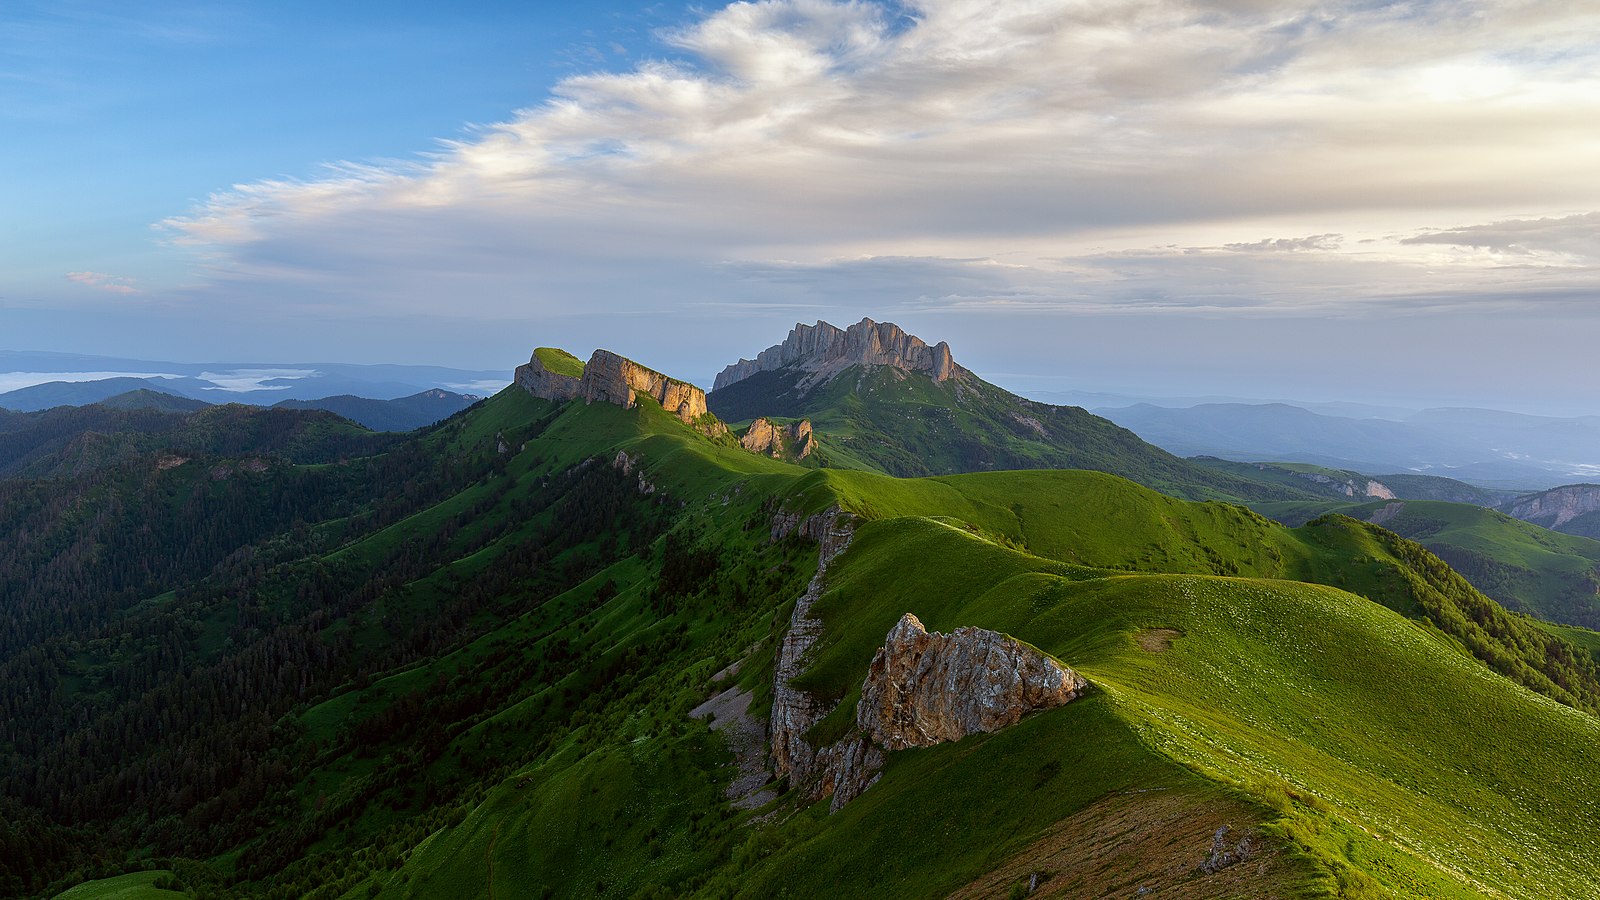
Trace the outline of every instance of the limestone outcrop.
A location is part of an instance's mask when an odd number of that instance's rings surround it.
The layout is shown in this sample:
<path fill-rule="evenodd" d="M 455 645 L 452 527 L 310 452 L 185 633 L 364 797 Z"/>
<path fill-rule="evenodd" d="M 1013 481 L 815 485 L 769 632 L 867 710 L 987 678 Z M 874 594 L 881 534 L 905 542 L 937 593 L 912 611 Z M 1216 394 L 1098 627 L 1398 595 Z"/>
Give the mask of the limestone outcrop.
<path fill-rule="evenodd" d="M 810 694 L 793 687 L 792 682 L 807 668 L 809 654 L 822 632 L 822 622 L 809 614 L 825 590 L 825 576 L 829 563 L 847 548 L 853 535 L 853 518 L 836 507 L 806 517 L 781 511 L 773 519 L 770 538 L 775 542 L 795 532 L 819 542 L 818 567 L 805 592 L 796 602 L 788 628 L 779 647 L 774 672 L 774 692 L 769 728 L 774 775 L 779 778 L 789 778 L 792 784 L 810 783 L 817 771 L 816 752 L 804 738 L 805 732 L 827 715 L 836 704 L 826 704 Z"/>
<path fill-rule="evenodd" d="M 548 370 L 540 359 L 540 350 L 536 350 L 527 364 L 517 367 L 514 374 L 515 383 L 536 397 L 559 402 L 565 402 L 578 396 L 581 390 L 581 379 L 575 376 L 556 373 Z"/>
<path fill-rule="evenodd" d="M 812 424 L 808 419 L 786 425 L 779 425 L 764 417 L 757 417 L 740 438 L 740 445 L 748 451 L 780 458 L 805 459 L 814 449 Z"/>
<path fill-rule="evenodd" d="M 820 383 L 854 365 L 887 366 L 924 373 L 940 382 L 965 375 L 966 371 L 955 363 L 946 342 L 931 346 L 891 323 L 881 323 L 866 318 L 844 330 L 820 320 L 813 327 L 798 323 L 784 341 L 762 352 L 753 360 L 741 359 L 725 368 L 715 379 L 713 390 L 719 390 L 760 372 L 795 366 L 808 373 L 805 384 Z"/>
<path fill-rule="evenodd" d="M 727 428 L 708 415 L 705 392 L 696 386 L 666 376 L 609 351 L 598 348 L 584 366 L 581 378 L 552 372 L 542 364 L 537 350 L 527 365 L 518 367 L 515 374 L 516 383 L 537 397 L 562 402 L 577 398 L 590 402 L 605 402 L 626 408 L 635 408 L 639 392 L 651 396 L 667 411 L 686 423 L 712 434 L 724 433 Z"/>
<path fill-rule="evenodd" d="M 1600 510 L 1600 485 L 1590 484 L 1572 484 L 1558 487 L 1517 499 L 1500 507 L 1501 511 L 1516 518 L 1531 522 L 1553 530 L 1559 530 L 1574 519 Z"/>
<path fill-rule="evenodd" d="M 1029 712 L 1061 706 L 1079 696 L 1088 684 L 1080 675 L 1037 650 L 1009 636 L 976 627 L 962 627 L 949 634 L 926 631 L 917 617 L 907 612 L 891 630 L 871 663 L 857 708 L 857 725 L 866 737 L 888 750 L 930 746 L 982 732 L 994 732 L 1016 723 Z"/>

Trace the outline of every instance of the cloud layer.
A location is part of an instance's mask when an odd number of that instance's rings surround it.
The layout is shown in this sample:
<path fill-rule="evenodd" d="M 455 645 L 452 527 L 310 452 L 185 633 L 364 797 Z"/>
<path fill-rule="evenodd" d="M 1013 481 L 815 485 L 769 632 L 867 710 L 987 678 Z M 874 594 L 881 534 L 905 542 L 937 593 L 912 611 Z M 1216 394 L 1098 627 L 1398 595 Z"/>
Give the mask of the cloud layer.
<path fill-rule="evenodd" d="M 161 224 L 167 237 L 200 259 L 198 296 L 245 304 L 267 299 L 311 316 L 433 315 L 541 324 L 560 316 L 753 317 L 767 323 L 824 314 L 1173 314 L 1245 317 L 1480 315 L 1596 297 L 1600 138 L 1600 7 L 1550 0 L 1270 3 L 1259 0 L 911 0 L 901 3 L 769 0 L 733 4 L 660 36 L 662 55 L 628 70 L 570 77 L 549 100 L 408 163 L 333 165 L 321 179 L 240 184 Z"/>

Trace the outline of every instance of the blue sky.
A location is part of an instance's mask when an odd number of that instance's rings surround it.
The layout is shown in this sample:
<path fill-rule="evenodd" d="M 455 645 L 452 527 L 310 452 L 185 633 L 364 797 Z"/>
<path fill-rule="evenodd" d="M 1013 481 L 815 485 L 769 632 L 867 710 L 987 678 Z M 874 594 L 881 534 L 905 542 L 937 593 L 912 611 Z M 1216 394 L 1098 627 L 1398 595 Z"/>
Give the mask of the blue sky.
<path fill-rule="evenodd" d="M 1588 365 L 1600 308 L 1600 8 L 1556 0 L 1268 3 L 1263 0 L 768 0 L 741 4 L 9 3 L 0 12 L 0 347 L 181 360 L 405 362 L 484 368 L 513 366 L 536 344 L 611 348 L 697 380 L 780 339 L 794 321 L 884 319 L 954 346 L 959 360 L 1002 383 L 1028 388 L 1283 396 L 1598 412 Z"/>

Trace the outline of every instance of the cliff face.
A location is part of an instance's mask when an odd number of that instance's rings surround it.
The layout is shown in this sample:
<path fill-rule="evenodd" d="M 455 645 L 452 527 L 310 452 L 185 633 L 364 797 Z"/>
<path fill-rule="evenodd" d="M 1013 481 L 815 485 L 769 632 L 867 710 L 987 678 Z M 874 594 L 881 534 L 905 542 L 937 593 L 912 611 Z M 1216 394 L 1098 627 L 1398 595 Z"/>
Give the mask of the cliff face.
<path fill-rule="evenodd" d="M 522 387 L 535 397 L 562 402 L 576 398 L 581 390 L 581 379 L 575 376 L 560 374 L 547 370 L 541 361 L 537 349 L 527 364 L 517 367 L 514 374 L 515 383 Z"/>
<path fill-rule="evenodd" d="M 812 424 L 808 419 L 786 425 L 779 425 L 764 417 L 759 417 L 753 421 L 740 438 L 740 445 L 748 451 L 780 458 L 791 456 L 796 459 L 805 459 L 814 449 Z"/>
<path fill-rule="evenodd" d="M 527 365 L 516 368 L 516 383 L 537 397 L 562 402 L 580 397 L 587 402 L 605 402 L 631 409 L 637 404 L 636 394 L 641 392 L 655 398 L 664 409 L 686 423 L 716 433 L 727 430 L 719 423 L 708 425 L 702 419 L 708 412 L 704 391 L 696 386 L 668 377 L 609 351 L 601 349 L 594 352 L 579 377 L 551 372 L 542 364 L 537 350 Z"/>
<path fill-rule="evenodd" d="M 1515 500 L 1500 507 L 1501 511 L 1516 518 L 1535 523 L 1553 530 L 1559 530 L 1574 519 L 1600 510 L 1600 484 L 1575 484 L 1555 488 Z"/>
<path fill-rule="evenodd" d="M 813 327 L 798 323 L 784 341 L 762 352 L 753 360 L 742 359 L 724 369 L 716 378 L 713 390 L 720 389 L 758 373 L 795 365 L 811 373 L 809 384 L 821 383 L 853 365 L 884 365 L 928 374 L 938 382 L 961 376 L 966 371 L 954 362 L 947 342 L 930 346 L 891 323 L 878 323 L 865 317 L 861 322 L 843 330 L 820 320 Z"/>

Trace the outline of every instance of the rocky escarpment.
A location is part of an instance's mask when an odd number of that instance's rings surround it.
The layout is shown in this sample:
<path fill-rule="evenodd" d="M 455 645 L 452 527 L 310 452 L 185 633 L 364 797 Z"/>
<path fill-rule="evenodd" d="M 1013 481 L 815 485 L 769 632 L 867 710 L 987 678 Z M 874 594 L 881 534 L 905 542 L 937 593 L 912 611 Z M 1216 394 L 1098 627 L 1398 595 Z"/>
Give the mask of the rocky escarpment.
<path fill-rule="evenodd" d="M 791 534 L 799 534 L 817 541 L 819 545 L 818 567 L 805 592 L 796 602 L 788 628 L 779 647 L 774 672 L 774 693 L 769 728 L 773 768 L 776 778 L 788 778 L 795 784 L 809 781 L 816 771 L 816 752 L 804 738 L 805 733 L 831 711 L 832 706 L 793 686 L 793 681 L 806 670 L 809 654 L 822 632 L 822 622 L 810 616 L 811 609 L 824 592 L 826 571 L 830 563 L 847 548 L 853 535 L 853 517 L 834 506 L 822 513 L 804 517 L 794 513 L 780 512 L 773 519 L 770 539 L 777 541 Z"/>
<path fill-rule="evenodd" d="M 537 398 L 565 402 L 578 396 L 581 390 L 581 376 L 558 373 L 546 368 L 540 356 L 553 351 L 549 348 L 538 348 L 532 355 L 528 363 L 515 369 L 514 382 Z M 573 362 L 581 366 L 573 357 Z"/>
<path fill-rule="evenodd" d="M 1500 511 L 1517 518 L 1555 530 L 1561 530 L 1575 519 L 1600 511 L 1600 484 L 1575 484 L 1562 486 L 1520 498 L 1501 506 Z"/>
<path fill-rule="evenodd" d="M 854 365 L 889 366 L 927 374 L 939 382 L 965 375 L 966 371 L 954 362 L 948 344 L 944 342 L 931 346 L 891 323 L 881 323 L 866 318 L 844 330 L 820 320 L 813 327 L 798 323 L 784 341 L 762 352 L 753 360 L 741 359 L 725 368 L 716 378 L 713 390 L 721 389 L 758 373 L 793 366 L 809 373 L 805 385 L 820 383 Z"/>
<path fill-rule="evenodd" d="M 609 351 L 598 348 L 583 366 L 581 376 L 553 372 L 546 368 L 537 350 L 527 365 L 518 367 L 515 375 L 516 383 L 537 397 L 562 402 L 580 397 L 587 402 L 604 402 L 627 408 L 636 407 L 638 394 L 642 393 L 652 397 L 667 411 L 686 423 L 712 434 L 726 432 L 726 427 L 709 415 L 704 391 L 696 386 L 666 376 Z"/>
<path fill-rule="evenodd" d="M 813 429 L 810 420 L 803 420 L 787 425 L 779 425 L 764 417 L 757 417 L 740 437 L 740 445 L 749 452 L 769 455 L 775 458 L 805 459 L 814 450 Z"/>

